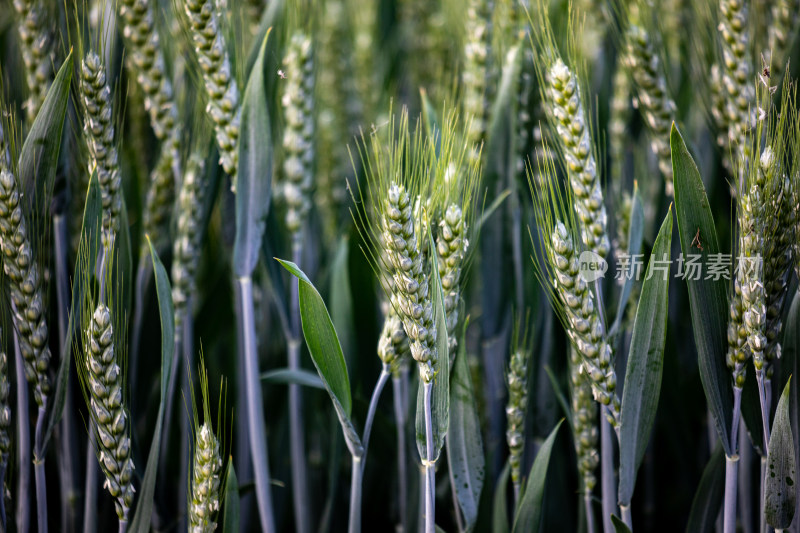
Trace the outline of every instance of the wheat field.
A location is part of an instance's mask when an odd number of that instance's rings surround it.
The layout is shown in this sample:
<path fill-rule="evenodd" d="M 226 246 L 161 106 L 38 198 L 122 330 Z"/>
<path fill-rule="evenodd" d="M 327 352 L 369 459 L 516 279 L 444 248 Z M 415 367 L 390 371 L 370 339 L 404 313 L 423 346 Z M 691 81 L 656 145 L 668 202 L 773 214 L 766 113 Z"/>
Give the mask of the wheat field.
<path fill-rule="evenodd" d="M 800 531 L 797 462 L 800 452 L 800 391 L 792 378 L 800 367 L 800 118 L 795 65 L 800 57 L 800 2 L 787 0 L 0 0 L 0 532 L 362 532 L 622 533 L 636 531 L 755 533 Z"/>

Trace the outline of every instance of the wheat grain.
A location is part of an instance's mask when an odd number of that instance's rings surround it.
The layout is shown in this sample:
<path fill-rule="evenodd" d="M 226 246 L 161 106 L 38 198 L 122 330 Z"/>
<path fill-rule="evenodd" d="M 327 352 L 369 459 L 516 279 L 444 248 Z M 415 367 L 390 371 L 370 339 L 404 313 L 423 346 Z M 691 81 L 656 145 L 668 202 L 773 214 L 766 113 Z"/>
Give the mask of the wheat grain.
<path fill-rule="evenodd" d="M 438 270 L 444 294 L 444 303 L 450 352 L 453 353 L 457 343 L 456 332 L 459 316 L 459 307 L 461 303 L 460 281 L 462 268 L 469 243 L 467 236 L 467 225 L 461 208 L 456 204 L 450 204 L 439 224 L 439 229 L 436 244 Z"/>
<path fill-rule="evenodd" d="M 3 169 L 0 173 L 0 245 L 4 258 L 3 262 L 4 270 L 10 281 L 10 293 L 12 305 L 12 316 L 19 339 L 20 350 L 24 360 L 26 380 L 34 386 L 34 397 L 37 405 L 43 406 L 50 391 L 50 383 L 48 375 L 51 354 L 48 345 L 48 330 L 43 297 L 43 289 L 40 266 L 34 255 L 18 184 L 16 178 L 9 170 Z"/>
<path fill-rule="evenodd" d="M 466 42 L 464 52 L 464 67 L 462 79 L 464 89 L 463 104 L 463 111 L 472 119 L 468 134 L 468 140 L 475 148 L 469 156 L 474 160 L 479 156 L 478 150 L 485 138 L 488 120 L 487 116 L 489 103 L 487 94 L 491 55 L 493 2 L 489 0 L 469 0 L 467 4 L 466 17 Z"/>
<path fill-rule="evenodd" d="M 183 180 L 179 197 L 177 231 L 173 244 L 172 283 L 172 293 L 175 321 L 176 337 L 180 338 L 180 333 L 188 311 L 187 307 L 191 294 L 195 291 L 197 269 L 200 257 L 200 241 L 203 210 L 204 188 L 202 181 L 204 169 L 204 160 L 197 155 L 193 155 L 189 160 Z"/>
<path fill-rule="evenodd" d="M 596 479 L 595 472 L 599 462 L 597 418 L 597 409 L 592 400 L 592 391 L 591 384 L 583 368 L 580 354 L 575 349 L 571 347 L 569 368 L 571 389 L 572 423 L 574 445 L 577 458 L 578 471 L 581 477 L 582 490 L 590 495 L 596 485 Z"/>
<path fill-rule="evenodd" d="M 115 348 L 111 312 L 107 306 L 101 303 L 95 309 L 86 332 L 84 349 L 86 370 L 85 379 L 89 394 L 90 409 L 93 422 L 92 426 L 96 434 L 96 443 L 99 462 L 106 478 L 104 486 L 115 499 L 116 510 L 120 522 L 127 522 L 128 514 L 133 502 L 134 490 L 132 482 L 134 466 L 131 457 L 130 425 L 124 403 L 123 380 L 118 352 Z"/>
<path fill-rule="evenodd" d="M 625 63 L 636 85 L 639 105 L 651 134 L 652 147 L 658 158 L 659 168 L 666 181 L 666 194 L 671 197 L 673 190 L 671 152 L 669 142 L 669 130 L 675 119 L 676 107 L 673 101 L 669 98 L 666 83 L 666 75 L 662 64 L 655 51 L 649 32 L 642 26 L 632 22 L 626 33 L 627 54 Z"/>
<path fill-rule="evenodd" d="M 49 15 L 44 2 L 40 0 L 14 0 L 13 4 L 20 18 L 18 29 L 29 95 L 25 105 L 28 121 L 32 123 L 45 99 L 53 75 L 52 71 L 50 54 L 52 46 L 52 38 L 45 25 L 48 21 Z"/>
<path fill-rule="evenodd" d="M 577 78 L 560 58 L 556 58 L 548 67 L 547 84 L 548 102 L 555 124 L 565 161 L 565 165 L 575 202 L 575 208 L 583 242 L 588 249 L 604 258 L 608 255 L 610 245 L 607 233 L 607 216 L 593 151 L 589 128 L 584 112 Z"/>
<path fill-rule="evenodd" d="M 220 162 L 226 172 L 230 177 L 235 192 L 238 163 L 238 145 L 240 122 L 239 90 L 232 69 L 226 48 L 225 41 L 216 12 L 216 8 L 212 0 L 184 0 L 184 8 L 190 23 L 190 31 L 203 78 L 208 100 L 206 112 L 214 123 L 217 141 L 220 151 Z"/>
<path fill-rule="evenodd" d="M 747 157 L 749 152 L 748 133 L 753 125 L 755 116 L 755 93 L 752 76 L 752 67 L 749 36 L 747 31 L 749 22 L 747 0 L 720 0 L 720 11 L 721 15 L 719 30 L 722 39 L 721 43 L 723 66 L 721 80 L 725 91 L 726 117 L 728 124 L 728 139 L 742 157 Z"/>
<path fill-rule="evenodd" d="M 382 219 L 383 240 L 390 263 L 394 284 L 392 296 L 392 304 L 402 319 L 405 331 L 409 339 L 411 355 L 419 365 L 420 376 L 426 384 L 433 380 L 437 353 L 435 345 L 436 339 L 428 275 L 423 257 L 417 237 L 411 199 L 404 186 L 392 182 L 386 194 L 385 207 Z"/>
<path fill-rule="evenodd" d="M 105 69 L 99 56 L 93 52 L 88 52 L 82 63 L 80 90 L 84 114 L 84 130 L 87 144 L 91 158 L 89 174 L 96 172 L 101 196 L 102 208 L 102 235 L 104 247 L 111 249 L 114 238 L 119 229 L 119 218 L 122 206 L 121 181 L 118 165 L 118 156 L 114 141 L 114 126 L 112 112 L 113 106 L 111 92 L 107 83 Z"/>
<path fill-rule="evenodd" d="M 192 496 L 189 511 L 190 524 L 189 529 L 191 533 L 210 533 L 216 530 L 217 525 L 214 519 L 220 508 L 220 476 L 222 469 L 222 462 L 219 442 L 207 422 L 196 431 L 194 461 L 192 483 Z"/>
<path fill-rule="evenodd" d="M 404 330 L 403 323 L 392 306 L 387 302 L 385 302 L 384 309 L 384 324 L 378 342 L 377 353 L 383 364 L 389 365 L 393 375 L 398 375 L 401 369 L 406 363 L 407 357 L 409 353 L 409 345 L 408 338 Z"/>
<path fill-rule="evenodd" d="M 294 241 L 298 243 L 310 206 L 310 191 L 313 181 L 314 147 L 315 122 L 314 117 L 314 73 L 313 52 L 311 39 L 303 32 L 296 32 L 291 39 L 283 63 L 286 73 L 286 83 L 282 100 L 286 125 L 283 136 L 284 160 L 283 166 L 285 181 L 282 188 L 282 195 L 287 207 L 285 224 Z"/>
<path fill-rule="evenodd" d="M 506 408 L 506 414 L 507 424 L 506 439 L 509 449 L 509 463 L 511 467 L 511 477 L 515 490 L 515 494 L 519 495 L 522 482 L 522 463 L 525 441 L 525 418 L 527 411 L 528 394 L 527 385 L 527 378 L 528 372 L 527 367 L 530 356 L 529 350 L 518 348 L 512 352 L 506 377 L 509 393 L 508 402 Z"/>

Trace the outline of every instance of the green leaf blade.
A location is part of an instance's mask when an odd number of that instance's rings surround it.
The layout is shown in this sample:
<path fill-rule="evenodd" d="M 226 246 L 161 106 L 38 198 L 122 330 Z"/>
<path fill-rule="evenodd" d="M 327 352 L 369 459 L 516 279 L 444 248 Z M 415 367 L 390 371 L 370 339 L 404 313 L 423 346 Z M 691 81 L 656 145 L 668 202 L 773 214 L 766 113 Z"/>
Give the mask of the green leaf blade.
<path fill-rule="evenodd" d="M 704 469 L 702 476 L 693 500 L 686 529 L 686 533 L 710 533 L 715 531 L 715 524 L 720 511 L 724 495 L 725 465 L 724 449 L 718 446 Z"/>
<path fill-rule="evenodd" d="M 264 64 L 269 34 L 269 30 L 265 36 L 257 59 L 245 91 L 241 113 L 241 133 L 238 146 L 239 164 L 237 172 L 236 217 L 236 233 L 234 242 L 233 267 L 237 277 L 246 277 L 251 275 L 257 263 L 271 199 L 271 187 L 273 168 L 273 152 L 271 136 L 270 122 L 264 76 Z"/>
<path fill-rule="evenodd" d="M 542 514 L 542 504 L 548 467 L 555 440 L 563 422 L 563 418 L 555 427 L 540 448 L 531 468 L 523 495 L 516 511 L 512 533 L 538 533 Z"/>
<path fill-rule="evenodd" d="M 24 192 L 23 196 L 28 206 L 28 212 L 40 217 L 49 212 L 48 198 L 56 173 L 62 141 L 62 131 L 69 99 L 73 65 L 73 54 L 71 50 L 68 56 L 62 65 L 52 83 L 23 145 L 19 158 L 18 173 Z"/>
<path fill-rule="evenodd" d="M 730 437 L 732 420 L 733 396 L 730 376 L 725 363 L 725 353 L 727 345 L 727 326 L 728 306 L 724 279 L 714 280 L 699 275 L 699 279 L 687 279 L 695 344 L 697 348 L 700 375 L 709 409 L 714 420 L 715 428 L 727 455 L 734 455 L 737 451 L 732 449 Z M 710 255 L 720 253 L 713 218 L 699 171 L 674 123 L 670 139 L 671 145 L 675 191 L 675 208 L 682 253 L 686 257 L 695 254 L 701 255 L 704 264 Z"/>
<path fill-rule="evenodd" d="M 240 511 L 240 504 L 238 480 L 236 476 L 232 459 L 229 456 L 225 486 L 224 505 L 222 515 L 222 533 L 239 533 Z"/>
<path fill-rule="evenodd" d="M 789 529 L 795 513 L 796 491 L 796 468 L 795 447 L 789 412 L 791 377 L 787 382 L 779 401 L 774 420 L 774 426 L 769 441 L 769 449 L 764 489 L 764 513 L 767 524 L 778 530 Z"/>
<path fill-rule="evenodd" d="M 480 423 L 475 402 L 473 389 L 466 360 L 466 352 L 461 342 L 462 347 L 455 359 L 450 394 L 450 426 L 446 441 L 448 462 L 452 487 L 455 492 L 464 520 L 465 531 L 471 531 L 477 521 L 480 496 L 483 487 L 485 472 L 485 462 Z"/>
<path fill-rule="evenodd" d="M 161 397 L 157 418 L 141 488 L 139 494 L 135 512 L 129 528 L 132 533 L 146 533 L 150 530 L 150 526 L 161 445 L 161 441 L 166 402 L 167 391 L 171 372 L 174 347 L 174 315 L 170 283 L 167 273 L 151 242 L 148 237 L 148 243 L 152 260 L 156 284 L 158 304 L 161 321 L 161 380 L 160 387 Z"/>
<path fill-rule="evenodd" d="M 492 533 L 509 533 L 507 489 L 509 483 L 511 466 L 507 461 L 498 479 L 493 499 Z"/>
<path fill-rule="evenodd" d="M 665 218 L 653 248 L 637 309 L 626 372 L 621 411 L 619 501 L 621 505 L 630 505 L 635 485 L 637 471 L 644 455 L 656 415 L 661 385 L 668 310 L 669 265 L 673 219 L 671 209 Z M 667 266 L 667 271 L 655 272 L 656 260 Z"/>

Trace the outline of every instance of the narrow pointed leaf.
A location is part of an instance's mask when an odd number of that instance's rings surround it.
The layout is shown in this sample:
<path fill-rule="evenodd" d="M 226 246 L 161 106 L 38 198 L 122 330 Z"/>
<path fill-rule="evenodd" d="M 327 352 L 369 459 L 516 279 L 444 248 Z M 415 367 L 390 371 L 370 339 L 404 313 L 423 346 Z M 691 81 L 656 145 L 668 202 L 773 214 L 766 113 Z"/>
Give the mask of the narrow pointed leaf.
<path fill-rule="evenodd" d="M 687 278 L 694 336 L 698 357 L 698 365 L 708 407 L 714 421 L 715 428 L 727 455 L 732 455 L 737 452 L 731 448 L 730 435 L 733 402 L 730 375 L 725 363 L 725 353 L 727 345 L 727 328 L 728 304 L 724 279 L 706 279 L 703 274 L 694 279 L 690 274 Z M 720 253 L 715 226 L 703 183 L 697 166 L 689 153 L 677 127 L 673 124 L 670 138 L 674 178 L 676 215 L 682 253 L 687 262 L 691 256 L 699 256 L 701 265 L 709 265 L 709 255 Z"/>
<path fill-rule="evenodd" d="M 635 485 L 637 472 L 647 447 L 657 410 L 662 378 L 664 349 L 667 324 L 670 256 L 672 228 L 672 214 L 671 209 L 665 218 L 651 254 L 636 313 L 626 371 L 621 410 L 620 447 L 619 501 L 621 505 L 630 505 Z"/>
<path fill-rule="evenodd" d="M 71 50 L 52 83 L 23 145 L 19 158 L 18 173 L 24 192 L 23 197 L 26 201 L 28 213 L 32 213 L 38 217 L 43 217 L 45 213 L 49 213 L 49 197 L 56 172 L 62 141 L 62 133 L 70 92 L 70 86 L 73 69 L 73 55 Z"/>
<path fill-rule="evenodd" d="M 642 243 L 644 231 L 644 212 L 641 197 L 639 193 L 638 185 L 635 185 L 630 215 L 630 226 L 627 247 L 627 255 L 631 260 L 641 252 Z M 625 314 L 635 279 L 635 273 L 631 271 L 631 274 L 625 277 L 619 300 L 615 319 L 609 331 L 609 335 L 613 335 L 618 332 Z M 633 268 L 632 260 L 629 268 Z"/>
<path fill-rule="evenodd" d="M 516 510 L 512 533 L 539 533 L 542 513 L 542 501 L 550 458 L 556 437 L 563 422 L 563 418 L 557 424 L 540 448 L 529 473 L 524 492 Z"/>
<path fill-rule="evenodd" d="M 449 426 L 450 380 L 450 362 L 443 293 L 438 272 L 438 266 L 436 254 L 431 254 L 431 265 L 430 288 L 435 327 L 437 332 L 436 343 L 437 357 L 434 366 L 434 376 L 431 404 L 433 427 L 434 449 L 434 461 L 438 459 Z M 427 452 L 426 443 L 424 403 L 423 393 L 424 389 L 424 382 L 420 380 L 418 389 L 416 419 L 416 439 L 419 456 L 424 459 Z M 429 246 L 434 250 L 435 244 L 431 235 L 429 235 Z"/>
<path fill-rule="evenodd" d="M 270 206 L 273 158 L 270 122 L 264 76 L 264 60 L 269 32 L 267 32 L 262 43 L 260 52 L 245 90 L 241 115 L 241 132 L 238 145 L 239 157 L 236 203 L 236 234 L 234 244 L 234 254 L 233 269 L 237 277 L 246 277 L 251 275 L 257 263 L 264 233 L 267 214 Z"/>
<path fill-rule="evenodd" d="M 232 458 L 229 458 L 225 486 L 224 504 L 222 514 L 222 533 L 239 533 L 240 529 L 239 525 L 240 519 L 240 508 L 239 487 L 233 464 Z"/>
<path fill-rule="evenodd" d="M 611 519 L 614 527 L 615 533 L 631 533 L 631 531 L 625 523 L 619 518 L 615 515 L 612 515 Z"/>
<path fill-rule="evenodd" d="M 360 439 L 351 421 L 352 404 L 349 378 L 347 368 L 336 331 L 322 297 L 306 275 L 292 261 L 276 260 L 298 279 L 301 322 L 304 335 L 312 360 L 336 410 L 351 452 L 361 448 Z"/>
<path fill-rule="evenodd" d="M 710 533 L 715 531 L 715 524 L 720 512 L 724 496 L 725 462 L 724 449 L 719 445 L 712 455 L 704 470 L 693 500 L 685 533 Z"/>
<path fill-rule="evenodd" d="M 267 383 L 280 384 L 296 384 L 322 390 L 326 390 L 325 385 L 317 374 L 303 369 L 296 369 L 282 368 L 266 372 L 261 374 L 261 380 Z"/>
<path fill-rule="evenodd" d="M 339 337 L 343 353 L 346 357 L 354 352 L 353 335 L 354 330 L 353 321 L 353 305 L 349 273 L 349 239 L 345 237 L 341 241 L 334 257 L 331 269 L 331 282 L 330 291 L 331 313 L 333 322 Z"/>
<path fill-rule="evenodd" d="M 475 402 L 473 389 L 466 360 L 466 353 L 462 336 L 461 348 L 455 359 L 450 392 L 450 426 L 446 441 L 448 462 L 452 488 L 455 492 L 464 520 L 464 531 L 472 531 L 477 519 L 481 491 L 483 487 L 485 472 L 485 462 L 480 423 Z"/>
<path fill-rule="evenodd" d="M 796 467 L 795 448 L 789 413 L 791 377 L 787 382 L 779 401 L 774 420 L 774 426 L 769 441 L 769 449 L 765 479 L 764 498 L 764 513 L 767 524 L 778 530 L 788 529 L 792 522 L 795 513 L 796 491 Z"/>
<path fill-rule="evenodd" d="M 761 416 L 760 402 L 760 398 L 756 379 L 746 379 L 743 388 L 741 406 L 741 416 L 746 428 L 748 436 L 754 448 L 759 455 L 763 455 L 765 448 L 763 444 L 763 424 Z M 755 372 L 751 359 L 745 363 L 746 367 L 747 377 L 755 376 Z"/>
<path fill-rule="evenodd" d="M 161 368 L 160 401 L 155 427 L 142 483 L 137 496 L 135 513 L 129 527 L 130 533 L 147 533 L 150 529 L 156 480 L 160 453 L 164 414 L 166 405 L 167 390 L 171 371 L 174 347 L 174 325 L 172 295 L 168 275 L 148 236 L 147 240 L 152 260 L 161 322 Z"/>
<path fill-rule="evenodd" d="M 510 464 L 507 461 L 498 479 L 493 499 L 492 533 L 508 533 L 509 530 L 507 488 L 509 483 L 510 475 Z"/>

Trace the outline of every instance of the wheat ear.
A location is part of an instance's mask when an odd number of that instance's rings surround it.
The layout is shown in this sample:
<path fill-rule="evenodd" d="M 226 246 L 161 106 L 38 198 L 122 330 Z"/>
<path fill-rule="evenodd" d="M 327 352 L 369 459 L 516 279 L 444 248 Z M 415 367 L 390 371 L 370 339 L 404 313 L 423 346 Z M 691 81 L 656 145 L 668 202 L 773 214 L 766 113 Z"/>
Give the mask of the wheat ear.
<path fill-rule="evenodd" d="M 485 137 L 488 123 L 488 109 L 489 105 L 487 91 L 491 55 L 493 2 L 489 0 L 469 0 L 467 4 L 466 19 L 466 42 L 464 50 L 464 67 L 462 78 L 464 88 L 463 107 L 465 114 L 472 118 L 468 133 L 468 139 L 474 148 L 470 153 L 470 157 L 474 160 L 480 155 L 479 149 Z"/>
<path fill-rule="evenodd" d="M 87 385 L 89 390 L 89 401 L 93 422 L 92 426 L 96 432 L 96 441 L 99 462 L 106 478 L 104 486 L 115 499 L 116 512 L 121 523 L 127 521 L 129 511 L 133 502 L 134 490 L 132 482 L 134 466 L 131 457 L 130 425 L 124 403 L 123 381 L 118 353 L 115 348 L 111 312 L 107 306 L 101 303 L 95 309 L 86 333 L 85 348 Z"/>
<path fill-rule="evenodd" d="M 46 4 L 41 0 L 14 0 L 13 4 L 20 18 L 18 29 L 29 95 L 25 105 L 29 123 L 32 123 L 45 99 L 53 75 L 50 54 L 53 40 L 44 25 L 48 22 L 48 14 L 45 8 Z"/>
<path fill-rule="evenodd" d="M 559 141 L 564 155 L 565 164 L 575 202 L 575 209 L 583 242 L 588 249 L 604 258 L 608 255 L 610 246 L 607 231 L 607 215 L 593 151 L 589 128 L 584 112 L 577 78 L 560 58 L 556 58 L 549 67 L 547 75 L 547 94 L 551 113 L 554 119 Z"/>
<path fill-rule="evenodd" d="M 285 180 L 282 191 L 287 208 L 285 223 L 287 228 L 295 241 L 301 238 L 301 232 L 310 208 L 310 193 L 313 177 L 315 123 L 314 118 L 314 73 L 313 52 L 311 39 L 305 33 L 297 32 L 292 36 L 283 62 L 286 73 L 286 84 L 282 99 L 285 115 L 286 125 L 283 137 L 283 145 L 285 158 L 283 167 Z"/>
<path fill-rule="evenodd" d="M 457 344 L 456 329 L 459 318 L 459 308 L 461 301 L 461 290 L 460 283 L 461 273 L 469 244 L 467 237 L 467 225 L 462 210 L 457 204 L 453 203 L 448 206 L 440 223 L 436 241 L 436 246 L 438 270 L 444 294 L 444 304 L 448 337 L 448 344 L 452 354 Z"/>
<path fill-rule="evenodd" d="M 48 375 L 51 354 L 48 345 L 48 330 L 44 304 L 43 286 L 40 265 L 34 256 L 17 181 L 8 168 L 0 170 L 0 247 L 3 253 L 3 269 L 9 279 L 13 321 L 18 334 L 20 349 L 24 361 L 26 380 L 34 386 L 34 397 L 38 406 L 43 406 L 50 391 L 50 381 Z"/>
<path fill-rule="evenodd" d="M 196 432 L 194 462 L 192 480 L 192 496 L 189 511 L 190 524 L 188 529 L 192 533 L 211 533 L 216 530 L 217 525 L 215 521 L 216 515 L 220 509 L 220 494 L 222 463 L 220 452 L 220 444 L 209 424 L 205 422 Z"/>
<path fill-rule="evenodd" d="M 754 123 L 755 90 L 753 85 L 749 35 L 747 30 L 749 22 L 747 0 L 720 0 L 721 21 L 718 28 L 721 36 L 723 67 L 721 74 L 722 86 L 725 92 L 725 113 L 728 126 L 728 138 L 742 157 L 747 157 L 749 152 L 748 133 Z"/>
<path fill-rule="evenodd" d="M 522 463 L 525 441 L 525 416 L 527 412 L 528 393 L 527 388 L 527 371 L 530 354 L 528 350 L 518 348 L 512 352 L 506 377 L 509 391 L 508 402 L 506 406 L 507 427 L 506 438 L 509 449 L 509 463 L 511 467 L 511 476 L 515 492 L 515 499 L 519 498 L 520 490 L 522 483 Z"/>
<path fill-rule="evenodd" d="M 570 375 L 573 437 L 579 473 L 581 477 L 582 489 L 586 494 L 591 494 L 596 484 L 595 472 L 599 463 L 597 417 L 597 409 L 592 399 L 592 390 L 591 383 L 583 368 L 580 354 L 575 349 L 571 347 L 569 369 Z"/>
<path fill-rule="evenodd" d="M 235 192 L 238 163 L 238 140 L 240 131 L 240 115 L 239 92 L 227 51 L 224 38 L 218 20 L 215 3 L 211 0 L 185 0 L 184 5 L 190 24 L 190 30 L 208 98 L 206 111 L 215 125 L 216 138 L 220 152 L 220 163 L 231 179 L 233 188 Z"/>
<path fill-rule="evenodd" d="M 391 370 L 393 375 L 398 375 L 401 367 L 406 364 L 406 360 L 409 353 L 409 345 L 408 338 L 404 330 L 402 321 L 392 306 L 387 302 L 385 306 L 385 313 L 384 324 L 378 342 L 377 353 L 383 364 L 388 365 Z"/>
<path fill-rule="evenodd" d="M 93 52 L 88 52 L 82 63 L 80 90 L 84 113 L 84 130 L 87 144 L 91 158 L 89 172 L 90 176 L 96 170 L 102 205 L 102 238 L 104 247 L 110 251 L 114 236 L 118 232 L 122 201 L 121 190 L 121 180 L 118 165 L 118 156 L 114 141 L 114 126 L 112 112 L 113 106 L 111 92 L 107 83 L 105 69 L 99 56 Z"/>

